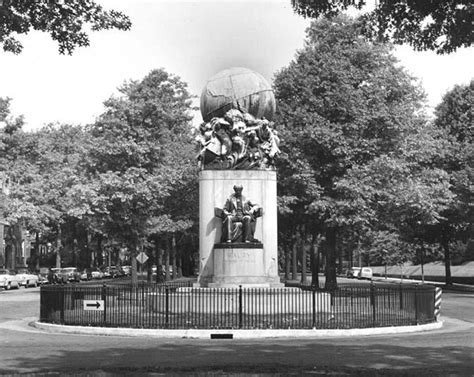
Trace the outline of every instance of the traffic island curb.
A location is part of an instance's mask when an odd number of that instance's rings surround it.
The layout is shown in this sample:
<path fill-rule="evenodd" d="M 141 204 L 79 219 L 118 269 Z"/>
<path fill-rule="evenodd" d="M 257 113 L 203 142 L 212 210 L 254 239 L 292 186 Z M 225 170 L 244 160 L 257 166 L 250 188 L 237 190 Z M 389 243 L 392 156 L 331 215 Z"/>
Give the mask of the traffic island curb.
<path fill-rule="evenodd" d="M 325 338 L 378 335 L 399 334 L 430 331 L 440 329 L 443 325 L 443 321 L 419 325 L 370 328 L 346 329 L 248 329 L 244 330 L 240 329 L 144 329 L 122 328 L 93 327 L 61 325 L 45 323 L 36 321 L 30 324 L 35 328 L 52 333 L 109 336 L 131 337 L 172 338 L 201 339 L 254 339 L 277 338 Z"/>

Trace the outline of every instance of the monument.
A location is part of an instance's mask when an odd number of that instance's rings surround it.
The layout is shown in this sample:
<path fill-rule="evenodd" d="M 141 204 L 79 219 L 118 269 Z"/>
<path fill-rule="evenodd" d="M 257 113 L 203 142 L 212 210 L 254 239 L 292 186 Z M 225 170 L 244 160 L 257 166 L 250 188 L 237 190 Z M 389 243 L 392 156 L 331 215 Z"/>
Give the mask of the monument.
<path fill-rule="evenodd" d="M 204 121 L 200 126 L 198 139 L 201 148 L 198 157 L 201 169 L 199 177 L 200 207 L 200 268 L 197 286 L 221 288 L 234 287 L 282 287 L 278 273 L 277 212 L 276 174 L 274 162 L 279 152 L 279 137 L 271 122 L 275 112 L 275 98 L 270 86 L 261 75 L 245 68 L 230 68 L 215 75 L 207 83 L 201 95 L 201 111 Z"/>

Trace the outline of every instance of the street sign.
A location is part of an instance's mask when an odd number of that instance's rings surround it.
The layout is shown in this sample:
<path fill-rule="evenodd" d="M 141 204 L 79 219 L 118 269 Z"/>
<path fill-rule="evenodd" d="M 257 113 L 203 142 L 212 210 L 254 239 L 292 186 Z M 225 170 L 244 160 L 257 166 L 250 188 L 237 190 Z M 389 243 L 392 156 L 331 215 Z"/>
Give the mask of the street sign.
<path fill-rule="evenodd" d="M 84 310 L 93 310 L 104 311 L 105 306 L 104 301 L 105 300 L 85 300 L 83 301 L 84 305 Z"/>
<path fill-rule="evenodd" d="M 136 258 L 139 263 L 143 264 L 149 259 L 147 255 L 143 252 L 140 252 L 137 256 Z"/>

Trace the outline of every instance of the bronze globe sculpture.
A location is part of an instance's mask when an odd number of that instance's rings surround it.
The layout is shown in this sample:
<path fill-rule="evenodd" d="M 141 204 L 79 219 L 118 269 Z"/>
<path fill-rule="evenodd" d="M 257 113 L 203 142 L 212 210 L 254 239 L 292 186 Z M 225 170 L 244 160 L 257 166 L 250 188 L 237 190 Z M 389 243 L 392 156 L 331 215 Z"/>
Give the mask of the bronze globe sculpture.
<path fill-rule="evenodd" d="M 272 120 L 276 109 L 276 104 L 274 94 L 272 89 L 268 82 L 259 74 L 249 69 L 240 67 L 235 67 L 221 71 L 209 79 L 201 94 L 200 110 L 204 121 L 208 122 L 215 117 L 223 117 L 226 112 L 231 109 L 236 109 L 244 113 L 248 113 L 257 119 L 263 119 Z"/>

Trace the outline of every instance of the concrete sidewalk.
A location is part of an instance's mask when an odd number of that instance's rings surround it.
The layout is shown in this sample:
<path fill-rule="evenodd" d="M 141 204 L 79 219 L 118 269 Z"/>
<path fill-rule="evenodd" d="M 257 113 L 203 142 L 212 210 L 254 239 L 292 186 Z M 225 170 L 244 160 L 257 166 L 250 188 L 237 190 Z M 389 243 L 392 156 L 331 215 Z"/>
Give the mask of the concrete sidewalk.
<path fill-rule="evenodd" d="M 421 325 L 350 329 L 264 329 L 247 330 L 235 329 L 146 329 L 71 326 L 43 323 L 37 321 L 30 324 L 36 328 L 51 333 L 74 334 L 130 337 L 174 338 L 201 339 L 255 339 L 278 338 L 327 338 L 361 336 L 399 334 L 430 331 L 442 328 L 443 321 Z"/>

